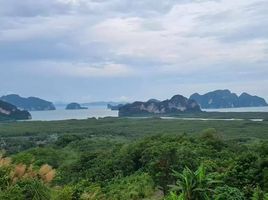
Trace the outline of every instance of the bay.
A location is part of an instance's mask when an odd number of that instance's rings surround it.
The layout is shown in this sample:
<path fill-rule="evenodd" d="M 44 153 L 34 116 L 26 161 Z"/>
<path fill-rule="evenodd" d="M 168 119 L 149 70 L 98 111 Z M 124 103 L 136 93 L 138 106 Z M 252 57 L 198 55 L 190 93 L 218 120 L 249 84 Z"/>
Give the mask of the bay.
<path fill-rule="evenodd" d="M 70 110 L 60 109 L 48 111 L 31 111 L 30 113 L 32 116 L 32 121 L 53 121 L 60 120 L 79 119 L 85 119 L 95 117 L 95 118 L 112 117 L 117 117 L 118 115 L 118 111 L 112 111 L 104 107 L 91 107 L 88 109 L 74 110 Z"/>
<path fill-rule="evenodd" d="M 83 110 L 65 110 L 65 109 L 61 107 L 56 110 L 48 111 L 32 111 L 30 112 L 32 116 L 32 121 L 55 121 L 59 120 L 80 119 L 85 119 L 95 117 L 95 118 L 112 117 L 118 117 L 118 111 L 113 111 L 101 106 L 92 106 L 87 109 Z M 268 107 L 248 107 L 244 108 L 236 108 L 214 109 L 202 109 L 203 111 L 210 112 L 268 112 Z M 188 118 L 183 120 L 212 120 L 210 119 L 204 119 L 206 118 L 198 119 L 195 118 L 191 119 Z M 228 120 L 232 120 L 234 119 L 230 119 Z"/>
<path fill-rule="evenodd" d="M 214 109 L 202 109 L 203 111 L 210 112 L 268 112 L 268 106 L 264 107 L 246 107 L 234 108 L 230 108 Z"/>

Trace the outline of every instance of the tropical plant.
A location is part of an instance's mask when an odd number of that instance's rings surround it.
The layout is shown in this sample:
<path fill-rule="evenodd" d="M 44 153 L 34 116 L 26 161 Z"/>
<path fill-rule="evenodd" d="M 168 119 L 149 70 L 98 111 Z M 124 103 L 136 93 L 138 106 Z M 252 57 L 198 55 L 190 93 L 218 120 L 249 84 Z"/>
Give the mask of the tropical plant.
<path fill-rule="evenodd" d="M 182 173 L 181 173 L 174 171 L 174 176 L 177 178 L 176 185 L 171 186 L 173 191 L 179 192 L 178 193 L 178 199 L 181 200 L 206 200 L 210 199 L 210 197 L 213 191 L 213 184 L 217 183 L 218 181 L 213 180 L 210 176 L 206 174 L 206 170 L 203 164 L 195 171 L 195 172 L 190 169 L 187 167 L 184 169 Z"/>
<path fill-rule="evenodd" d="M 28 166 L 24 164 L 16 164 L 12 163 L 10 158 L 6 158 L 0 155 L 0 199 L 7 200 L 21 200 L 25 199 L 38 200 L 51 200 L 51 190 L 48 185 L 53 179 L 55 175 L 55 170 L 48 165 L 44 165 L 38 170 L 33 169 L 32 165 Z"/>
<path fill-rule="evenodd" d="M 152 178 L 146 173 L 138 173 L 127 177 L 123 177 L 110 183 L 110 185 L 109 186 L 105 188 L 106 192 L 107 199 L 112 200 L 119 200 L 142 199 L 150 197 L 154 192 L 154 184 Z"/>
<path fill-rule="evenodd" d="M 258 185 L 255 189 L 252 197 L 251 200 L 268 200 L 268 194 L 265 194 Z"/>
<path fill-rule="evenodd" d="M 53 192 L 52 199 L 53 200 L 73 200 L 73 188 L 70 186 L 66 186 L 62 187 L 55 187 Z"/>
<path fill-rule="evenodd" d="M 183 197 L 182 196 L 178 196 L 175 192 L 171 191 L 167 197 L 166 196 L 165 200 L 183 200 Z"/>

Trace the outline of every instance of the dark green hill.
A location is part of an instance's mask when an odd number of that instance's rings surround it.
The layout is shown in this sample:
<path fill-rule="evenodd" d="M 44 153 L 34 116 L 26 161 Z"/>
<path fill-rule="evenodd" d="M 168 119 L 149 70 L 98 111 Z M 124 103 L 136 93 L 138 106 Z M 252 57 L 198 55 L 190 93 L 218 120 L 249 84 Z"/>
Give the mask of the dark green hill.
<path fill-rule="evenodd" d="M 140 102 L 138 101 L 131 104 L 127 104 L 119 108 L 119 116 L 133 116 L 152 115 L 164 115 L 169 114 L 186 113 L 201 112 L 201 110 L 199 106 L 195 100 L 188 99 L 185 97 L 181 95 L 175 95 L 170 99 L 163 101 L 150 100 L 146 102 Z"/>
<path fill-rule="evenodd" d="M 9 94 L 11 95 L 2 96 L 0 99 L 1 100 L 9 103 L 14 105 L 20 109 L 31 111 L 37 111 L 50 110 L 54 110 L 56 109 L 54 105 L 50 102 L 39 98 L 33 97 L 31 97 L 25 98 L 15 94 Z"/>
<path fill-rule="evenodd" d="M 202 108 L 208 109 L 227 108 L 248 107 L 255 107 L 268 106 L 267 102 L 262 98 L 257 96 L 253 96 L 246 93 L 244 93 L 239 96 L 237 94 L 233 93 L 229 90 L 217 90 L 205 94 L 203 95 L 196 93 L 190 96 L 190 99 L 196 100 L 201 107 Z"/>
<path fill-rule="evenodd" d="M 242 107 L 255 107 L 264 106 L 268 106 L 268 105 L 265 100 L 265 99 L 262 98 L 257 96 L 253 96 L 247 93 L 242 93 L 239 97 L 239 106 Z"/>
<path fill-rule="evenodd" d="M 30 113 L 27 111 L 22 111 L 18 109 L 17 108 L 17 107 L 13 105 L 6 102 L 0 100 L 0 121 L 11 120 L 21 120 L 30 119 L 31 117 Z"/>
<path fill-rule="evenodd" d="M 80 104 L 76 103 L 71 103 L 66 106 L 66 110 L 76 110 L 83 109 L 87 109 L 87 107 L 82 107 Z"/>

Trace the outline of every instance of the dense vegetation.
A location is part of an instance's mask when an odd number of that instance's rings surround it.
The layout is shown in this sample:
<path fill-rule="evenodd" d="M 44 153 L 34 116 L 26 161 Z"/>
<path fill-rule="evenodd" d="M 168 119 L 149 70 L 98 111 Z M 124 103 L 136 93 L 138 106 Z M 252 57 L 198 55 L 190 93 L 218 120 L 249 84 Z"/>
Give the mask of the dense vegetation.
<path fill-rule="evenodd" d="M 3 121 L 20 120 L 26 120 L 31 118 L 31 116 L 29 112 L 27 111 L 22 111 L 20 110 L 15 106 L 6 102 L 0 100 L 0 122 Z"/>
<path fill-rule="evenodd" d="M 101 199 L 115 200 L 144 199 L 187 200 L 201 200 L 205 199 L 216 200 L 268 200 L 268 122 L 236 121 L 186 121 L 182 120 L 106 118 L 98 120 L 94 119 L 47 122 L 16 122 L 0 124 L 0 144 L 3 151 L 0 161 L 0 199 L 7 200 L 39 199 L 66 200 L 90 199 L 95 200 Z"/>
<path fill-rule="evenodd" d="M 196 100 L 201 107 L 202 108 L 231 108 L 238 107 L 236 108 L 247 107 L 253 107 L 268 106 L 268 105 L 264 98 L 259 97 L 257 96 L 253 96 L 249 94 L 244 92 L 239 96 L 235 93 L 233 93 L 229 90 L 217 90 L 215 91 L 209 92 L 203 95 L 196 93 L 190 96 L 190 99 Z"/>
<path fill-rule="evenodd" d="M 29 98 L 22 97 L 16 94 L 11 94 L 4 96 L 0 97 L 0 100 L 7 102 L 21 109 L 29 111 L 48 110 L 54 110 L 56 109 L 52 102 L 47 101 L 36 97 L 27 97 Z"/>

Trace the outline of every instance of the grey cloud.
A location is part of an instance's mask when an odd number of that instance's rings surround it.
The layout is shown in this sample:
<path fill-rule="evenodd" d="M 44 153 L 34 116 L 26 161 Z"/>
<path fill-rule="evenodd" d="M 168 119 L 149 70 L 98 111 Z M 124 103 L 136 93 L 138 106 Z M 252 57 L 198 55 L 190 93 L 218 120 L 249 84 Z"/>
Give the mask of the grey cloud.
<path fill-rule="evenodd" d="M 100 13 L 103 15 L 107 15 L 107 13 L 114 16 L 131 16 L 150 17 L 165 14 L 169 12 L 174 6 L 180 4 L 184 4 L 196 2 L 201 2 L 200 0 L 157 0 L 159 1 L 153 0 L 92 0 L 90 1 L 86 0 L 84 1 L 82 0 L 79 9 L 85 13 L 89 13 L 91 12 L 96 13 L 94 14 Z M 207 1 L 220 1 L 218 0 L 203 0 L 202 2 Z"/>
<path fill-rule="evenodd" d="M 167 97 L 176 89 L 176 85 L 185 84 L 189 86 L 201 84 L 224 84 L 228 82 L 233 83 L 234 88 L 238 82 L 249 83 L 255 80 L 265 82 L 267 75 L 268 48 L 261 48 L 267 44 L 268 34 L 268 6 L 266 1 L 260 1 L 240 8 L 239 13 L 231 7 L 224 4 L 224 0 L 216 1 L 223 9 L 210 13 L 201 3 L 213 1 L 182 0 L 80 0 L 78 4 L 64 3 L 54 0 L 0 0 L 0 67 L 4 77 L 0 81 L 3 88 L 0 92 L 11 91 L 29 94 L 24 96 L 37 95 L 44 95 L 50 97 L 59 95 L 66 96 L 66 92 L 70 88 L 77 92 L 69 95 L 80 96 L 89 93 L 97 98 L 105 99 L 114 96 L 132 96 L 140 98 L 142 94 L 150 95 L 154 88 L 163 96 Z M 137 76 L 103 78 L 97 77 L 75 77 L 53 74 L 53 66 L 44 71 L 44 61 L 56 65 L 66 64 L 69 68 L 70 73 L 76 70 L 76 62 L 102 69 L 105 63 L 121 64 L 139 72 Z M 176 7 L 188 5 L 189 12 L 194 7 L 193 12 L 177 13 Z M 256 61 L 250 57 L 251 50 L 253 55 L 259 55 L 263 53 L 264 57 Z M 97 32 L 93 32 L 95 27 L 103 22 L 105 26 Z M 166 87 L 162 90 L 157 89 L 162 83 Z M 10 80 L 10 75 L 15 76 L 16 82 Z M 246 52 L 242 47 L 249 42 Z M 251 40 L 260 41 L 251 45 Z M 64 65 L 58 71 L 64 71 Z M 170 71 L 164 71 L 166 66 Z M 38 87 L 33 90 L 32 85 Z M 199 2 L 203 6 L 197 6 Z M 100 94 L 100 91 L 108 91 Z M 41 74 L 47 72 L 46 76 Z M 198 12 L 199 8 L 203 12 Z M 159 81 L 159 85 L 154 84 Z M 52 92 L 48 88 L 53 88 Z"/>
<path fill-rule="evenodd" d="M 30 40 L 32 41 L 27 41 L 4 44 L 2 43 L 0 47 L 0 61 L 15 60 L 20 61 L 49 59 L 58 60 L 63 59 L 67 60 L 76 58 L 78 52 L 74 52 L 73 49 L 72 50 L 70 46 L 65 46 L 67 45 L 61 46 L 58 41 L 54 40 Z"/>
<path fill-rule="evenodd" d="M 5 1 L 7 0 L 0 0 L 0 16 L 6 16 L 27 17 L 42 16 L 46 16 L 54 14 L 61 14 L 68 13 L 69 10 L 70 12 L 70 8 L 68 4 L 64 4 L 59 2 L 55 0 L 22 0 L 24 1 L 11 0 Z"/>
<path fill-rule="evenodd" d="M 258 16 L 263 16 L 267 15 L 268 9 L 268 2 L 266 1 L 262 1 L 264 0 L 253 3 L 249 5 L 244 8 L 245 11 Z"/>
<path fill-rule="evenodd" d="M 76 61 L 93 62 L 102 61 L 108 58 L 106 57 L 111 56 L 109 48 L 104 44 L 96 42 L 92 42 L 87 44 L 87 46 L 83 46 L 78 44 L 74 41 L 61 40 L 61 38 L 55 38 L 53 39 L 38 39 L 27 41 L 13 42 L 5 43 L 1 43 L 0 48 L 0 62 L 9 61 L 7 60 L 16 61 L 44 60 L 51 60 L 58 61 L 63 60 L 71 62 Z"/>
<path fill-rule="evenodd" d="M 235 42 L 242 42 L 250 40 L 254 40 L 256 39 L 260 40 L 264 39 L 264 40 L 268 39 L 268 17 L 267 20 L 263 20 L 262 22 L 258 22 L 254 24 L 250 24 L 239 28 L 231 33 L 220 36 L 220 39 L 224 42 L 234 43 Z"/>
<path fill-rule="evenodd" d="M 259 1 L 242 7 L 238 10 L 234 8 L 230 7 L 225 8 L 225 10 L 220 12 L 211 14 L 207 14 L 196 17 L 197 24 L 196 27 L 196 31 L 189 34 L 189 37 L 195 36 L 202 37 L 207 37 L 216 38 L 222 42 L 232 43 L 236 42 L 240 42 L 258 39 L 268 39 L 268 1 Z"/>
<path fill-rule="evenodd" d="M 168 12 L 175 5 L 195 2 L 199 2 L 201 0 L 161 0 L 156 2 L 155 0 L 78 0 L 75 2 L 66 1 L 62 0 L 26 0 L 22 1 L 14 0 L 0 0 L 0 16 L 32 17 L 37 16 L 47 16 L 63 14 L 71 14 L 80 13 L 91 15 L 108 15 L 119 16 L 117 15 L 126 16 L 151 16 L 157 14 L 163 14 Z M 208 1 L 219 1 L 217 0 L 205 0 Z"/>

